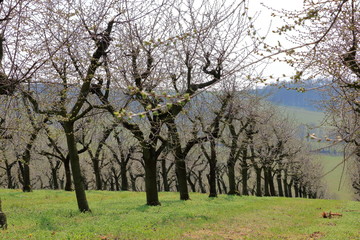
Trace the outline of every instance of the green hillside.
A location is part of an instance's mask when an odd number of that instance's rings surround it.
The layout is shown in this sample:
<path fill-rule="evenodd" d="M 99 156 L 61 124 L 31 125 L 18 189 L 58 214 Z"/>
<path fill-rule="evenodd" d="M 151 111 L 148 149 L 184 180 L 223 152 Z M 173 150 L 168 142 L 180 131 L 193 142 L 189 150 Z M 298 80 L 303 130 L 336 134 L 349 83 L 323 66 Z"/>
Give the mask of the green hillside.
<path fill-rule="evenodd" d="M 350 179 L 347 177 L 346 170 L 346 166 L 343 170 L 344 165 L 342 164 L 343 158 L 341 153 L 343 146 L 340 145 L 327 148 L 331 143 L 325 141 L 319 142 L 313 140 L 307 139 L 308 142 L 311 143 L 311 147 L 318 159 L 323 165 L 323 174 L 326 174 L 323 179 L 327 189 L 327 197 L 332 199 L 349 200 L 353 200 L 353 191 L 350 183 Z M 305 126 L 300 130 L 308 132 L 301 132 L 301 137 L 307 136 L 306 134 L 315 132 L 317 136 L 322 137 L 327 136 L 327 127 L 322 124 L 325 115 L 323 112 L 307 110 L 302 108 L 289 106 L 279 106 L 283 113 L 293 119 L 296 123 Z M 315 150 L 326 148 L 321 151 L 325 152 L 327 151 L 332 153 L 337 152 L 338 155 L 321 154 Z"/>
<path fill-rule="evenodd" d="M 353 199 L 352 189 L 351 187 L 350 180 L 346 173 L 346 164 L 344 170 L 343 167 L 345 166 L 342 164 L 343 160 L 343 156 L 332 156 L 323 154 L 319 154 L 318 156 L 324 167 L 324 172 L 326 175 L 324 179 L 327 185 L 329 194 L 331 199 L 349 200 Z M 343 169 L 345 172 L 343 173 Z"/>
<path fill-rule="evenodd" d="M 87 193 L 92 213 L 85 214 L 78 212 L 75 199 L 75 193 L 62 191 L 42 190 L 26 193 L 14 190 L 0 190 L 3 206 L 8 219 L 8 230 L 0 230 L 0 239 L 69 239 L 73 240 L 78 239 L 358 239 L 360 235 L 360 202 L 328 200 L 316 200 L 287 198 L 245 197 L 221 195 L 217 198 L 211 199 L 204 194 L 192 193 L 190 201 L 179 201 L 177 193 L 160 193 L 162 206 L 150 207 L 145 205 L 145 193 L 129 192 L 88 191 Z M 342 217 L 325 218 L 321 216 L 324 211 L 342 213 Z"/>
<path fill-rule="evenodd" d="M 299 124 L 306 124 L 319 126 L 322 122 L 325 116 L 324 112 L 307 110 L 303 108 L 291 106 L 278 106 L 281 110 L 282 111 L 292 119 L 293 119 Z"/>

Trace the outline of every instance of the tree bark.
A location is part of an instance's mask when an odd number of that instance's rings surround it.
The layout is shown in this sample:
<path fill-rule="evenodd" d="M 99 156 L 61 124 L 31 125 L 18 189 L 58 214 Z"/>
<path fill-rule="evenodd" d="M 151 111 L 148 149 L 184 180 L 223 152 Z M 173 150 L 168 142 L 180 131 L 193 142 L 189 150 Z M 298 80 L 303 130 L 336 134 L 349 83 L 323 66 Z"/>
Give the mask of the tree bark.
<path fill-rule="evenodd" d="M 275 186 L 274 184 L 274 180 L 270 166 L 267 170 L 268 180 L 270 192 L 271 197 L 272 196 L 276 196 Z"/>
<path fill-rule="evenodd" d="M 103 190 L 102 180 L 101 177 L 101 173 L 99 163 L 99 159 L 96 158 L 92 158 L 93 167 L 95 178 L 96 190 Z"/>
<path fill-rule="evenodd" d="M 282 176 L 280 171 L 277 175 L 277 181 L 279 196 L 283 197 L 284 196 L 282 182 Z M 285 188 L 287 187 L 285 186 L 284 186 Z"/>
<path fill-rule="evenodd" d="M 167 170 L 166 164 L 166 160 L 167 159 L 163 158 L 161 160 L 161 174 L 163 182 L 164 190 L 165 192 L 169 192 L 170 190 L 170 186 L 169 186 Z"/>
<path fill-rule="evenodd" d="M 248 166 L 247 164 L 243 162 L 241 166 L 242 168 L 241 167 L 242 181 L 242 195 L 247 195 L 245 196 L 249 195 L 248 190 Z"/>
<path fill-rule="evenodd" d="M 5 160 L 6 168 L 7 183 L 7 187 L 8 189 L 12 189 L 14 188 L 13 181 L 13 177 L 11 171 L 11 170 L 14 165 L 15 164 L 8 164 L 7 160 L 6 162 Z"/>
<path fill-rule="evenodd" d="M 229 187 L 228 195 L 235 195 L 237 191 L 236 190 L 235 170 L 235 165 L 233 160 L 229 160 L 227 165 L 228 169 L 228 173 Z"/>
<path fill-rule="evenodd" d="M 64 190 L 67 191 L 73 191 L 72 186 L 72 179 L 71 174 L 72 176 L 70 165 L 70 159 L 68 155 L 64 162 L 65 178 L 65 185 Z"/>
<path fill-rule="evenodd" d="M 76 196 L 78 205 L 80 212 L 91 212 L 90 208 L 89 208 L 87 200 L 85 191 L 84 180 L 82 176 L 81 171 L 78 152 L 75 139 L 74 132 L 74 123 L 70 121 L 71 122 L 64 122 L 63 125 L 64 130 L 66 134 L 66 137 L 69 154 L 69 158 L 72 172 L 75 189 Z"/>
<path fill-rule="evenodd" d="M 26 147 L 24 153 L 22 154 L 22 158 L 19 162 L 19 166 L 21 171 L 23 183 L 23 192 L 31 192 L 32 190 L 30 176 L 30 168 L 29 166 L 31 158 L 31 150 L 37 137 L 39 132 L 42 129 L 39 127 L 34 127 L 33 131 L 30 136 L 29 142 L 26 145 Z M 33 120 L 30 116 L 30 121 L 33 121 Z M 32 122 L 33 127 L 35 123 Z"/>
<path fill-rule="evenodd" d="M 287 186 L 288 191 L 287 189 L 288 193 L 288 197 L 292 197 L 293 195 L 292 194 L 292 190 L 293 180 L 291 180 Z"/>
<path fill-rule="evenodd" d="M 122 161 L 120 172 L 121 178 L 121 190 L 124 191 L 128 191 L 129 189 L 129 185 L 127 175 L 127 161 Z"/>
<path fill-rule="evenodd" d="M 295 182 L 294 185 L 295 198 L 300 197 L 301 197 L 299 191 L 299 187 L 297 182 Z"/>
<path fill-rule="evenodd" d="M 31 192 L 32 190 L 30 178 L 30 171 L 29 164 L 28 162 L 24 162 L 24 163 L 19 161 L 19 166 L 21 174 L 22 180 L 21 182 L 23 186 L 22 189 L 23 192 Z"/>
<path fill-rule="evenodd" d="M 53 189 L 55 190 L 59 189 L 58 178 L 57 173 L 57 169 L 53 168 L 54 169 L 51 169 L 53 184 Z"/>
<path fill-rule="evenodd" d="M 264 196 L 270 196 L 269 183 L 269 178 L 268 173 L 266 168 L 264 168 Z"/>
<path fill-rule="evenodd" d="M 178 186 L 180 195 L 180 200 L 188 200 L 190 199 L 187 185 L 187 182 L 186 175 L 187 177 L 185 160 L 181 155 L 179 159 L 178 157 L 175 161 L 175 169 L 178 182 Z"/>
<path fill-rule="evenodd" d="M 206 188 L 205 190 L 204 184 L 202 178 L 202 172 L 204 171 L 198 171 L 198 181 L 201 194 L 202 193 L 206 193 Z"/>
<path fill-rule="evenodd" d="M 256 175 L 256 196 L 257 196 L 261 197 L 262 195 L 261 184 L 261 180 L 262 168 L 258 167 L 255 167 Z"/>
<path fill-rule="evenodd" d="M 289 197 L 289 188 L 290 190 L 287 178 L 287 172 L 285 171 L 283 182 L 283 186 L 284 192 L 285 197 Z"/>
<path fill-rule="evenodd" d="M 148 145 L 143 146 L 143 157 L 145 164 L 145 189 L 146 193 L 147 205 L 152 206 L 156 206 L 161 205 L 159 201 L 158 195 L 157 182 L 157 159 L 155 155 L 156 155 L 154 147 L 150 144 L 146 144 Z"/>
<path fill-rule="evenodd" d="M 209 192 L 209 197 L 217 197 L 216 178 L 216 169 L 217 165 L 216 152 L 215 147 L 216 147 L 214 139 L 211 139 L 210 142 L 210 147 L 211 153 L 209 161 Z"/>

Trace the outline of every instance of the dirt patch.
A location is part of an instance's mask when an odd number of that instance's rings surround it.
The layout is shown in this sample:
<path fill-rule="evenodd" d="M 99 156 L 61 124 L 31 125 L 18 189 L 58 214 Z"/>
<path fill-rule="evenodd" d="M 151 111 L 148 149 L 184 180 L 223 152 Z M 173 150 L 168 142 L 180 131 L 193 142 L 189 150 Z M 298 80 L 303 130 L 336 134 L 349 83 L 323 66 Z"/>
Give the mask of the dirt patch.
<path fill-rule="evenodd" d="M 328 223 L 324 223 L 323 225 L 332 226 L 336 226 L 336 223 L 332 222 L 326 222 Z"/>
<path fill-rule="evenodd" d="M 252 230 L 248 228 L 238 228 L 240 229 L 226 231 L 225 229 L 223 230 L 216 230 L 204 229 L 184 234 L 184 238 L 185 237 L 189 239 L 224 239 L 228 240 L 237 239 L 242 239 L 246 236 L 252 232 Z"/>
<path fill-rule="evenodd" d="M 310 234 L 309 238 L 310 236 L 310 239 L 318 239 L 324 236 L 325 236 L 325 234 L 319 231 L 315 232 L 311 234 Z"/>

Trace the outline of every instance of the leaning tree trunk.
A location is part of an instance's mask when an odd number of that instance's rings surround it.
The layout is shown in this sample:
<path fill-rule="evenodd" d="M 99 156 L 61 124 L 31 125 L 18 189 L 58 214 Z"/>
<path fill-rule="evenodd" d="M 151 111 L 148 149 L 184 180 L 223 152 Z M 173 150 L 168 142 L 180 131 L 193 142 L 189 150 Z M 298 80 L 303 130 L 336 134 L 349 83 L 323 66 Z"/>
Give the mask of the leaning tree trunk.
<path fill-rule="evenodd" d="M 63 125 L 64 130 L 66 134 L 66 137 L 69 154 L 68 154 L 70 161 L 75 190 L 78 206 L 80 212 L 89 212 L 91 211 L 88 205 L 87 199 L 86 196 L 84 184 L 84 180 L 82 176 L 81 171 L 78 152 L 75 139 L 74 132 L 74 123 L 72 122 L 64 122 Z"/>

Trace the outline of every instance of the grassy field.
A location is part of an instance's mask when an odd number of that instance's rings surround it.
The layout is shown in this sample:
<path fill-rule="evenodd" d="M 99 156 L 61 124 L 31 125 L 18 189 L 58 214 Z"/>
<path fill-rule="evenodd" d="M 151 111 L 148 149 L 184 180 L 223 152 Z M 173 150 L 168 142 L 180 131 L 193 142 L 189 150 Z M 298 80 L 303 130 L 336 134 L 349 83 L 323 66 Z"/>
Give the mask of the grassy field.
<path fill-rule="evenodd" d="M 1 189 L 0 193 L 3 201 L 3 209 L 8 218 L 8 230 L 0 230 L 0 239 L 360 239 L 360 202 L 329 200 L 290 199 L 284 198 L 265 198 L 230 196 L 222 195 L 214 199 L 209 199 L 205 194 L 191 194 L 192 200 L 188 201 L 179 201 L 177 193 L 160 193 L 161 207 L 149 207 L 145 205 L 145 193 L 126 192 L 91 191 L 87 192 L 92 213 L 82 214 L 77 211 L 74 193 L 61 191 L 41 190 L 30 193 Z M 335 217 L 331 219 L 321 217 L 322 211 L 329 211 L 343 213 L 343 217 Z"/>
<path fill-rule="evenodd" d="M 325 116 L 326 115 L 322 112 L 316 111 L 312 111 L 297 107 L 285 106 L 278 106 L 283 112 L 284 114 L 289 116 L 290 118 L 295 119 L 297 123 L 306 124 L 313 124 L 320 125 L 323 120 Z"/>
<path fill-rule="evenodd" d="M 331 199 L 346 200 L 350 200 L 354 199 L 353 194 L 353 190 L 351 186 L 351 182 L 349 177 L 347 173 L 347 165 L 343 170 L 344 165 L 342 164 L 343 158 L 342 156 L 334 156 L 319 154 L 318 159 L 323 165 L 323 173 L 328 175 L 324 176 L 324 181 L 327 185 L 327 190 Z M 343 171 L 344 170 L 344 173 L 342 177 Z"/>

